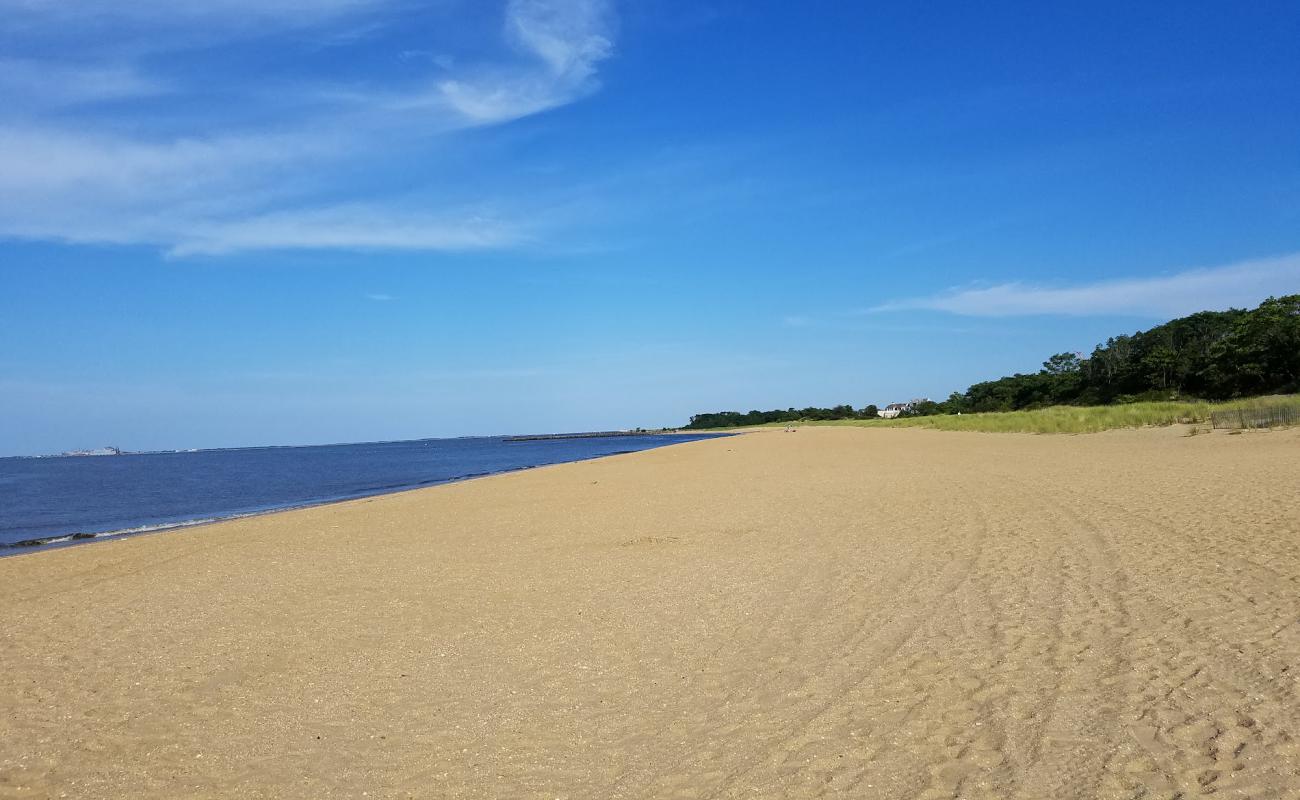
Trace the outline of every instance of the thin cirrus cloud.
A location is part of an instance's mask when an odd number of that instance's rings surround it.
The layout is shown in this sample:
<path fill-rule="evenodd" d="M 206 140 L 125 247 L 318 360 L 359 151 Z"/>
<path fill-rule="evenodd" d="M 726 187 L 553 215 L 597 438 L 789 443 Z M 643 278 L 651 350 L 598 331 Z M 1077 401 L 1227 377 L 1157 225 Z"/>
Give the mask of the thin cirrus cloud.
<path fill-rule="evenodd" d="M 182 195 L 224 184 L 227 188 L 243 182 L 248 172 L 258 172 L 297 160 L 336 156 L 343 143 L 321 135 L 311 140 L 296 135 L 239 135 L 177 138 L 155 141 L 31 126 L 0 126 L 0 188 L 11 195 L 22 194 L 28 202 L 48 195 L 64 201 L 63 193 L 72 191 L 107 201 L 125 202 L 135 198 L 145 200 L 163 193 Z M 164 198 L 175 202 L 175 195 Z"/>
<path fill-rule="evenodd" d="M 8 108 L 42 109 L 153 96 L 164 94 L 168 91 L 165 81 L 143 75 L 134 65 L 117 63 L 85 64 L 26 58 L 0 58 L 0 101 Z"/>
<path fill-rule="evenodd" d="M 195 246 L 192 251 L 215 250 L 215 233 L 224 226 L 234 226 L 274 196 L 281 181 L 292 181 L 296 172 L 339 156 L 342 144 L 328 140 L 279 135 L 232 136 L 152 141 L 13 125 L 0 128 L 0 233 L 13 238 L 81 243 L 142 244 L 171 249 L 186 243 L 208 242 L 207 248 Z"/>
<path fill-rule="evenodd" d="M 1109 280 L 1068 287 L 1047 287 L 1017 282 L 979 288 L 964 289 L 931 296 L 894 301 L 867 309 L 867 313 L 918 310 L 938 311 L 967 316 L 994 317 L 1041 315 L 1095 316 L 1118 315 L 1158 318 L 1172 318 L 1204 310 L 1221 310 L 1234 307 L 1251 307 L 1268 297 L 1300 292 L 1300 253 L 1246 261 L 1208 268 L 1192 269 L 1169 275 Z"/>
<path fill-rule="evenodd" d="M 600 87 L 596 79 L 597 66 L 613 53 L 611 14 L 607 5 L 599 0 L 577 0 L 559 4 L 545 0 L 512 0 L 506 11 L 505 38 L 524 59 L 521 64 L 474 67 L 464 75 L 439 80 L 433 92 L 404 97 L 398 104 L 407 107 L 446 106 L 471 124 L 493 124 L 516 119 L 570 103 Z"/>
<path fill-rule="evenodd" d="M 292 180 L 297 170 L 337 157 L 344 144 L 323 139 L 312 142 L 290 137 L 236 138 L 148 145 L 137 142 L 85 137 L 42 137 L 36 132 L 0 131 L 0 216 L 14 237 L 83 243 L 150 244 L 160 247 L 170 256 L 219 255 L 248 250 L 319 249 L 464 251 L 510 247 L 532 240 L 524 226 L 481 211 L 422 210 L 352 203 L 258 212 L 246 207 L 273 195 L 277 181 Z"/>
<path fill-rule="evenodd" d="M 481 216 L 447 217 L 425 214 L 406 214 L 354 205 L 277 213 L 230 222 L 192 226 L 168 251 L 171 256 L 217 255 L 244 250 L 294 249 L 421 250 L 472 250 L 499 248 L 521 243 L 527 237 L 518 227 Z"/>
<path fill-rule="evenodd" d="M 236 28 L 254 30 L 271 22 L 296 26 L 315 24 L 382 6 L 386 0 L 205 0 L 201 3 L 172 0 L 81 0 L 75 3 L 62 3 L 45 0 L 0 0 L 0 12 L 13 24 L 29 32 L 58 27 L 60 35 L 75 35 L 83 27 L 102 32 L 102 26 L 111 25 L 118 31 L 125 25 L 134 30 L 183 27 L 201 23 L 203 27 L 193 32 L 210 35 Z"/>
<path fill-rule="evenodd" d="M 75 64 L 27 56 L 5 59 L 0 65 L 16 67 L 0 77 L 0 98 L 21 99 L 0 109 L 0 237 L 70 242 L 148 245 L 176 257 L 274 249 L 337 249 L 455 251 L 516 247 L 533 241 L 546 221 L 535 215 L 525 224 L 459 208 L 496 205 L 472 185 L 411 186 L 409 173 L 395 164 L 426 161 L 448 141 L 439 134 L 507 122 L 576 101 L 597 89 L 597 65 L 613 53 L 611 13 L 604 0 L 511 0 L 503 5 L 498 53 L 484 53 L 477 67 L 448 62 L 429 66 L 442 74 L 433 91 L 377 86 L 362 99 L 336 105 L 315 103 L 312 117 L 304 119 L 296 109 L 320 90 L 289 79 L 281 85 L 284 112 L 279 119 L 260 108 L 252 123 L 239 117 L 241 93 L 261 100 L 272 82 L 216 87 L 233 113 L 186 121 L 189 108 L 208 107 L 213 87 L 163 81 L 116 53 L 96 58 L 92 51 Z M 417 7 L 380 0 L 222 0 L 195 10 L 187 4 L 89 2 L 77 23 L 101 16 L 107 25 L 209 28 L 212 18 L 238 18 L 246 12 L 319 27 L 326 36 L 333 18 L 346 18 L 346 24 L 394 23 Z M 36 40 L 68 14 L 61 5 L 23 0 L 0 0 L 0 12 L 12 12 L 0 26 L 6 33 L 29 32 Z M 371 175 L 398 174 L 400 187 L 371 182 L 359 196 L 351 178 L 360 169 Z M 439 6 L 418 13 L 453 14 L 456 6 Z M 66 111 L 77 112 L 77 124 L 68 123 Z M 117 100 L 109 110 L 95 105 Z"/>

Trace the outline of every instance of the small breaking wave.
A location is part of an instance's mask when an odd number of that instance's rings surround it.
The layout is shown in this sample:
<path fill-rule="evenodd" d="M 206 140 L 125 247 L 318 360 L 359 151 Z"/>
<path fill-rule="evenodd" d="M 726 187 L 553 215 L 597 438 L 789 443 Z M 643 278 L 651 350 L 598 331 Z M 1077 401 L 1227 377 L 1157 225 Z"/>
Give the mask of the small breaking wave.
<path fill-rule="evenodd" d="M 109 538 L 204 525 L 260 515 L 283 509 L 241 513 L 229 515 L 199 518 L 172 522 L 149 524 L 107 531 L 66 533 L 32 538 L 6 543 L 0 543 L 0 548 L 21 549 L 60 544 L 75 541 Z"/>

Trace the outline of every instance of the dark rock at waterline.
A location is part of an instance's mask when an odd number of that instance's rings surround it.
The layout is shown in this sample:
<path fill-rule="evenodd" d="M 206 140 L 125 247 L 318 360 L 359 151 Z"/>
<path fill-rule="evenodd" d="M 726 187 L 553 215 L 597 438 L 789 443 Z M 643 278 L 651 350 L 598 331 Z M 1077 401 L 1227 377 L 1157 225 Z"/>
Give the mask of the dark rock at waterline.
<path fill-rule="evenodd" d="M 13 542 L 3 546 L 14 548 L 38 547 L 64 537 L 43 537 L 24 540 Z"/>
<path fill-rule="evenodd" d="M 0 543 L 0 548 L 25 548 L 38 547 L 58 542 L 70 540 L 85 540 L 98 538 L 100 534 L 83 532 L 27 539 L 8 543 Z"/>
<path fill-rule="evenodd" d="M 0 543 L 0 548 L 25 548 L 38 547 L 58 542 L 70 540 L 82 540 L 98 538 L 98 534 L 83 532 L 27 539 L 9 543 Z"/>

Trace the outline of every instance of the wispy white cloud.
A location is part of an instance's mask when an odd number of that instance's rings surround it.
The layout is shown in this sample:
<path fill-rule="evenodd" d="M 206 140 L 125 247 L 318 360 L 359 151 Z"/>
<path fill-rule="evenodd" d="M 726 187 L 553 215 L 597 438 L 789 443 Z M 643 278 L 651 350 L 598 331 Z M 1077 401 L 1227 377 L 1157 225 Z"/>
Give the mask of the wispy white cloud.
<path fill-rule="evenodd" d="M 168 253 L 174 256 L 213 255 L 243 250 L 296 249 L 411 250 L 457 251 L 496 248 L 517 244 L 526 238 L 522 232 L 508 224 L 480 216 L 444 217 L 353 205 L 319 209 L 287 211 L 225 222 L 195 224 L 190 230 L 180 234 Z"/>
<path fill-rule="evenodd" d="M 476 73 L 440 80 L 433 94 L 411 99 L 415 104 L 445 103 L 469 120 L 478 124 L 498 123 L 533 114 L 568 103 L 595 90 L 597 65 L 613 53 L 612 20 L 609 5 L 601 0 L 511 0 L 507 9 L 505 29 L 507 38 L 529 62 L 515 66 L 492 66 L 479 68 Z"/>
<path fill-rule="evenodd" d="M 1300 253 L 1285 256 L 1245 261 L 1209 268 L 1192 269 L 1168 275 L 1110 280 L 1074 286 L 1054 287 L 1015 282 L 977 288 L 960 289 L 937 295 L 894 301 L 868 309 L 869 313 L 912 310 L 931 310 L 971 316 L 999 317 L 1033 315 L 1068 315 L 1072 316 L 1125 315 L 1159 318 L 1171 318 L 1199 311 L 1254 306 L 1267 296 L 1300 292 Z"/>
<path fill-rule="evenodd" d="M 295 174 L 337 156 L 340 144 L 325 138 L 311 139 L 295 136 L 235 136 L 200 139 L 149 140 L 76 133 L 55 128 L 0 127 L 0 236 L 88 243 L 173 245 L 196 226 L 251 213 L 283 192 Z"/>
<path fill-rule="evenodd" d="M 380 6 L 385 0 L 204 0 L 200 2 L 177 0 L 79 0 L 75 3 L 51 2 L 47 0 L 0 0 L 0 13 L 9 18 L 9 25 L 33 29 L 75 26 L 98 27 L 135 23 L 154 28 L 178 25 L 191 26 L 198 23 L 208 26 L 215 24 L 253 28 L 271 21 L 299 24 L 313 23 Z"/>
<path fill-rule="evenodd" d="M 524 227 L 481 211 L 424 210 L 404 208 L 396 201 L 375 204 L 347 203 L 303 208 L 288 198 L 290 208 L 267 212 L 263 207 L 286 199 L 276 194 L 292 191 L 287 185 L 316 164 L 337 158 L 343 142 L 274 136 L 152 143 L 30 130 L 0 130 L 0 235 L 32 239 L 52 239 L 78 243 L 145 244 L 163 247 L 169 256 L 212 255 L 251 250 L 296 249 L 410 250 L 455 251 L 508 247 L 529 241 L 530 234 Z"/>
<path fill-rule="evenodd" d="M 780 323 L 784 328 L 814 330 L 819 332 L 832 331 L 846 333 L 931 333 L 964 334 L 976 332 L 977 328 L 947 325 L 886 323 L 878 320 L 870 322 L 865 321 L 861 312 L 840 312 L 826 315 L 812 315 L 808 314 L 788 315 L 781 318 Z"/>
<path fill-rule="evenodd" d="M 367 293 L 363 296 L 370 300 L 378 302 L 387 302 L 395 299 L 393 296 L 385 293 Z"/>
<path fill-rule="evenodd" d="M 272 169 L 277 165 L 287 166 L 337 154 L 343 143 L 325 136 L 308 138 L 300 135 L 239 135 L 195 138 L 183 137 L 164 139 L 125 138 L 70 131 L 54 127 L 0 126 L 0 193 L 22 196 L 27 203 L 34 197 L 71 191 L 113 196 L 120 199 L 136 196 L 151 198 L 172 193 L 185 194 L 243 180 L 246 171 Z"/>
<path fill-rule="evenodd" d="M 508 121 L 569 102 L 594 89 L 595 66 L 612 52 L 611 18 L 604 0 L 512 0 L 505 7 L 503 40 L 517 54 L 504 62 L 487 57 L 477 69 L 464 70 L 448 59 L 429 68 L 443 75 L 430 108 L 387 102 L 383 92 L 358 92 L 347 103 L 321 98 L 318 89 L 288 80 L 280 103 L 265 102 L 266 85 L 226 87 L 218 91 L 259 95 L 258 112 L 241 124 L 204 111 L 209 104 L 193 102 L 208 89 L 159 79 L 117 56 L 88 56 L 75 64 L 17 57 L 0 59 L 0 237 L 157 246 L 172 256 L 226 253 L 249 249 L 326 248 L 446 251 L 510 247 L 530 242 L 541 225 L 533 218 L 527 227 L 496 215 L 461 211 L 467 204 L 488 205 L 491 199 L 412 185 L 404 172 L 401 190 L 368 183 L 362 197 L 355 177 L 361 168 L 387 165 L 437 149 L 440 132 Z M 64 5 L 34 0 L 0 0 L 0 25 L 8 31 L 53 29 L 60 18 L 89 29 L 101 16 L 112 31 L 124 18 L 139 26 L 204 28 L 212 17 L 273 16 L 303 23 L 396 7 L 387 0 L 222 0 L 206 4 L 86 0 L 72 16 Z M 101 115 L 92 108 L 74 126 L 52 110 L 110 100 L 150 100 L 165 92 L 168 100 L 135 117 L 129 108 Z M 186 111 L 167 117 L 171 100 Z M 224 93 L 222 102 L 238 107 L 238 98 Z"/>
<path fill-rule="evenodd" d="M 12 110 L 17 108 L 36 109 L 159 95 L 169 91 L 164 81 L 144 75 L 131 64 L 82 64 L 36 59 L 0 58 L 0 103 Z"/>

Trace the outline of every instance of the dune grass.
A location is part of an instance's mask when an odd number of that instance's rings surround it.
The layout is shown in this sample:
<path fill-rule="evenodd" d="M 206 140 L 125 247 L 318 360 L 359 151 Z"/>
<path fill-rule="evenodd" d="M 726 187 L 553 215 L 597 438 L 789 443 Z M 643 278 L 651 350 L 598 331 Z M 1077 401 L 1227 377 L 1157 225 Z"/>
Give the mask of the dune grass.
<path fill-rule="evenodd" d="M 796 425 L 847 425 L 869 427 L 917 427 L 943 430 L 1003 433 L 1090 433 L 1114 429 L 1179 424 L 1208 424 L 1214 411 L 1267 406 L 1289 409 L 1293 412 L 1300 412 L 1300 395 L 1287 395 L 1216 403 L 1205 401 L 1142 402 L 1117 405 L 1084 407 L 1057 406 L 1033 410 L 903 418 L 892 419 L 815 421 L 792 423 Z M 784 423 L 774 423 L 764 427 L 783 427 Z"/>

